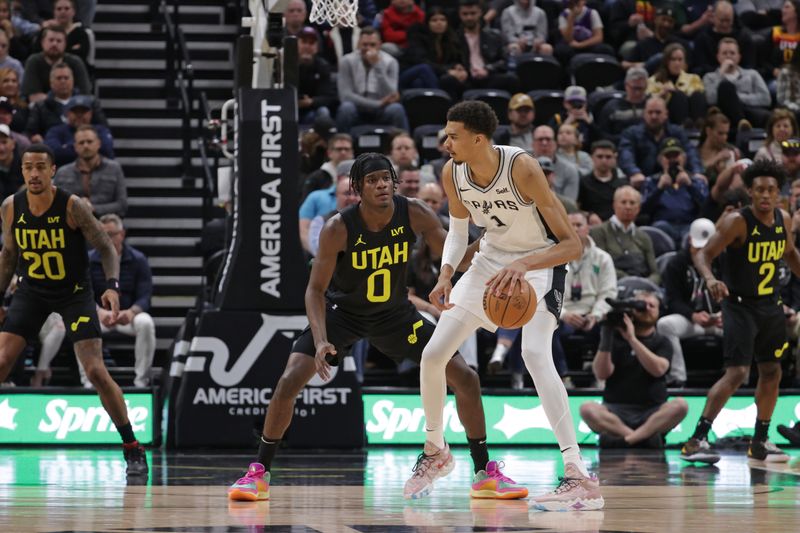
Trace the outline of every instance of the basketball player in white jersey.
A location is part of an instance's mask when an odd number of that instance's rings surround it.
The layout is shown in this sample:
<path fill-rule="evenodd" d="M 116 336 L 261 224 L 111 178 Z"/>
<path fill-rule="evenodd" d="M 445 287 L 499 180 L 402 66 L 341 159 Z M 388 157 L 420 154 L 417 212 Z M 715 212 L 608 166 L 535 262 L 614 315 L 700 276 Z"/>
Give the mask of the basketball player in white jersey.
<path fill-rule="evenodd" d="M 454 106 L 448 111 L 445 146 L 452 158 L 443 168 L 442 182 L 449 201 L 450 227 L 444 246 L 439 281 L 430 295 L 431 302 L 443 311 L 432 337 L 423 352 L 421 366 L 421 391 L 426 420 L 426 439 L 423 456 L 405 487 L 406 498 L 429 489 L 435 479 L 450 471 L 452 456 L 443 436 L 443 411 L 446 394 L 445 369 L 448 354 L 455 352 L 460 344 L 480 326 L 492 331 L 497 328 L 483 312 L 482 297 L 487 285 L 498 295 L 505 291 L 510 294 L 517 283 L 525 279 L 534 287 L 538 300 L 537 311 L 522 329 L 522 355 L 562 452 L 565 475 L 555 491 L 531 500 L 531 507 L 542 510 L 596 510 L 604 506 L 596 476 L 590 476 L 581 458 L 565 388 L 555 368 L 551 351 L 551 342 L 562 302 L 566 264 L 580 257 L 582 252 L 580 240 L 568 221 L 565 210 L 552 192 L 538 162 L 523 150 L 508 146 L 494 146 L 491 141 L 498 120 L 488 104 L 478 101 L 465 101 Z M 467 247 L 469 217 L 487 230 L 469 268 L 454 289 L 450 280 Z"/>

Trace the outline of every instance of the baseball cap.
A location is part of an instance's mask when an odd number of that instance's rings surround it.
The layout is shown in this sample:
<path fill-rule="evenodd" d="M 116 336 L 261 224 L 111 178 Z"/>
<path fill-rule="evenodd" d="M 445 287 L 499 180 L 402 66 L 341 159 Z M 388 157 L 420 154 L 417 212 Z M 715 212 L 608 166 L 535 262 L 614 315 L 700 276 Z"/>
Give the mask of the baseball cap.
<path fill-rule="evenodd" d="M 8 125 L 4 124 L 0 124 L 0 135 L 2 135 L 6 137 L 11 137 L 11 131 Z"/>
<path fill-rule="evenodd" d="M 625 82 L 631 81 L 637 79 L 647 79 L 649 76 L 647 70 L 642 67 L 631 67 L 627 72 L 625 78 Z"/>
<path fill-rule="evenodd" d="M 333 135 L 337 133 L 336 127 L 333 121 L 329 116 L 323 115 L 317 115 L 313 123 L 312 130 L 325 140 L 327 140 Z"/>
<path fill-rule="evenodd" d="M 587 98 L 586 90 L 580 86 L 570 86 L 566 88 L 564 95 L 564 101 L 568 102 L 575 101 L 586 102 Z"/>
<path fill-rule="evenodd" d="M 659 156 L 664 155 L 667 153 L 674 152 L 684 153 L 684 149 L 679 139 L 672 137 L 667 137 L 660 143 L 659 148 Z"/>
<path fill-rule="evenodd" d="M 5 109 L 9 112 L 13 113 L 14 111 L 14 107 L 10 100 L 6 97 L 0 97 L 0 107 L 1 109 Z"/>
<path fill-rule="evenodd" d="M 75 108 L 79 107 L 88 109 L 92 109 L 93 102 L 93 98 L 88 95 L 73 95 L 64 106 L 64 111 L 68 111 Z"/>
<path fill-rule="evenodd" d="M 782 152 L 787 153 L 796 153 L 800 152 L 800 138 L 796 137 L 793 137 L 781 142 L 781 146 Z"/>
<path fill-rule="evenodd" d="M 536 159 L 545 173 L 555 172 L 555 168 L 552 159 L 546 156 L 541 156 Z"/>
<path fill-rule="evenodd" d="M 309 38 L 319 41 L 319 35 L 317 31 L 313 27 L 309 26 L 304 26 L 297 35 L 298 39 Z"/>
<path fill-rule="evenodd" d="M 527 107 L 534 108 L 534 103 L 530 96 L 524 93 L 515 93 L 509 102 L 508 108 L 511 110 L 515 110 L 522 107 Z"/>
<path fill-rule="evenodd" d="M 655 14 L 657 16 L 668 16 L 675 19 L 674 10 L 673 8 L 669 3 L 656 9 Z"/>
<path fill-rule="evenodd" d="M 710 238 L 715 232 L 716 229 L 714 223 L 710 220 L 706 218 L 698 218 L 691 223 L 689 232 L 690 238 L 690 243 L 693 248 L 700 248 L 704 247 Z"/>

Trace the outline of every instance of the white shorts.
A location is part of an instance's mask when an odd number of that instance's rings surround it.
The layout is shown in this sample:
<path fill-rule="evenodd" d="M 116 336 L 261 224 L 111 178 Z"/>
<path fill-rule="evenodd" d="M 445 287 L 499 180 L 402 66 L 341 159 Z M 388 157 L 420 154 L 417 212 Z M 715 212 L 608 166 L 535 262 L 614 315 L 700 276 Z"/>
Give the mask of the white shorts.
<path fill-rule="evenodd" d="M 467 271 L 458 281 L 451 292 L 449 300 L 455 307 L 444 312 L 459 320 L 466 312 L 481 320 L 481 327 L 493 332 L 499 327 L 489 320 L 483 309 L 483 295 L 486 288 L 486 282 L 494 276 L 498 271 L 519 258 L 531 255 L 531 252 L 517 253 L 492 251 L 490 255 L 479 251 L 474 256 L 471 265 Z M 558 320 L 564 292 L 566 266 L 528 271 L 524 278 L 533 286 L 537 299 L 537 312 L 553 312 Z"/>

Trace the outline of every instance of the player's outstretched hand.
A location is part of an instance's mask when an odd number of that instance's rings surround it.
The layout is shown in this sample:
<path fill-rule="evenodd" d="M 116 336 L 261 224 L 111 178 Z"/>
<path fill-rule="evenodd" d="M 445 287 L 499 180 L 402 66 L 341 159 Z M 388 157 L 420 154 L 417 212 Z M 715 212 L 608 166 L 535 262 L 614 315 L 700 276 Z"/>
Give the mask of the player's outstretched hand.
<path fill-rule="evenodd" d="M 450 294 L 452 290 L 452 283 L 450 279 L 446 279 L 440 278 L 435 286 L 429 294 L 429 300 L 440 312 L 455 307 L 449 301 Z"/>
<path fill-rule="evenodd" d="M 715 279 L 707 283 L 707 287 L 713 298 L 718 302 L 729 296 L 729 292 L 728 289 L 724 282 Z"/>
<path fill-rule="evenodd" d="M 321 379 L 326 380 L 330 379 L 330 365 L 326 360 L 326 356 L 329 354 L 334 356 L 338 353 L 335 348 L 331 343 L 325 341 L 317 344 L 315 356 L 315 362 L 317 373 Z"/>
<path fill-rule="evenodd" d="M 513 292 L 514 288 L 518 282 L 524 281 L 527 270 L 523 264 L 519 261 L 515 261 L 499 271 L 485 283 L 489 286 L 496 296 L 500 296 L 505 289 L 509 297 Z"/>
<path fill-rule="evenodd" d="M 117 291 L 108 288 L 101 296 L 101 300 L 103 307 L 111 312 L 111 322 L 113 325 L 117 321 L 119 313 L 119 295 Z"/>

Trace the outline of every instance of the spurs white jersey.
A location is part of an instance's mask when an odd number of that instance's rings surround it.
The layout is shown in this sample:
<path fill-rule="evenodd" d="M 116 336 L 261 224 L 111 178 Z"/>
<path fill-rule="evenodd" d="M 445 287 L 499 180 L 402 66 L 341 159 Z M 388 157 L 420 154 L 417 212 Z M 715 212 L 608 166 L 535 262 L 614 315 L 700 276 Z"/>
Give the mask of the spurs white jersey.
<path fill-rule="evenodd" d="M 484 244 L 502 252 L 528 252 L 553 246 L 554 242 L 548 235 L 548 230 L 533 201 L 526 203 L 514 185 L 511 175 L 512 167 L 515 160 L 526 152 L 518 147 L 497 145 L 493 148 L 499 152 L 499 166 L 493 179 L 487 187 L 480 187 L 472 181 L 470 167 L 465 163 L 453 163 L 452 167 L 455 187 L 460 200 L 469 211 L 475 224 L 487 228 L 481 244 L 481 251 L 484 252 Z"/>

